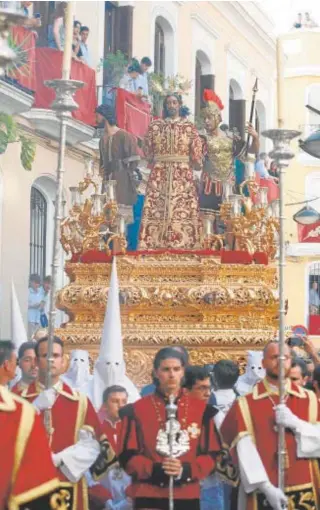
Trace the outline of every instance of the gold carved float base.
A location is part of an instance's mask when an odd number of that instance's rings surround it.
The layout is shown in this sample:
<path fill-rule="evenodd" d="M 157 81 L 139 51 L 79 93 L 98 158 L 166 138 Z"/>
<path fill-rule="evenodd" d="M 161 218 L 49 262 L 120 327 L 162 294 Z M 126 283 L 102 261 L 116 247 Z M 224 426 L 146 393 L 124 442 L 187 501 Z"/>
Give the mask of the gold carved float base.
<path fill-rule="evenodd" d="M 185 345 L 190 353 L 191 362 L 195 364 L 213 363 L 220 359 L 231 358 L 245 364 L 247 349 L 261 349 L 266 342 L 274 337 L 276 332 L 278 307 L 276 269 L 272 266 L 233 264 L 221 264 L 219 256 L 211 255 L 181 254 L 177 255 L 167 253 L 155 255 L 127 255 L 116 258 L 119 278 L 123 337 L 128 374 L 139 387 L 149 382 L 154 354 L 160 348 L 167 345 Z M 56 333 L 66 342 L 68 350 L 83 348 L 89 350 L 93 360 L 98 354 L 107 298 L 111 263 L 66 263 L 66 270 L 71 283 L 58 293 L 58 307 L 68 313 L 70 321 Z"/>

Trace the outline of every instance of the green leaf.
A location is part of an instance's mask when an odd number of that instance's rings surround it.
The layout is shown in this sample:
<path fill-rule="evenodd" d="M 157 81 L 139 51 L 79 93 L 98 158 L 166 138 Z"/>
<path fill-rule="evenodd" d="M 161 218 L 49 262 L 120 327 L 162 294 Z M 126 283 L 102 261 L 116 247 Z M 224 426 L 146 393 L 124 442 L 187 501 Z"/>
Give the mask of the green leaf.
<path fill-rule="evenodd" d="M 5 152 L 7 148 L 8 142 L 8 136 L 6 132 L 4 130 L 0 129 L 0 154 L 6 153 Z"/>
<path fill-rule="evenodd" d="M 0 112 L 0 124 L 4 132 L 4 130 L 5 130 L 7 134 L 8 142 L 9 143 L 15 142 L 17 138 L 17 125 L 15 121 L 11 115 L 6 114 L 2 112 Z"/>
<path fill-rule="evenodd" d="M 20 134 L 19 139 L 20 137 L 21 147 L 20 159 L 24 169 L 30 171 L 32 170 L 32 165 L 34 161 L 36 152 L 36 143 L 32 140 L 31 139 L 24 136 L 24 135 Z"/>

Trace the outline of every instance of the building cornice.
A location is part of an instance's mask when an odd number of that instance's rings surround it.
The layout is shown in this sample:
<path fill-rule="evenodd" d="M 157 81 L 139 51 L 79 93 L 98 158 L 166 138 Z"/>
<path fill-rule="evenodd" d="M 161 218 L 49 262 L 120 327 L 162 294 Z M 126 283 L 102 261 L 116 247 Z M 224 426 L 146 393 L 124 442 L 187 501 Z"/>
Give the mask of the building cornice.
<path fill-rule="evenodd" d="M 233 46 L 229 43 L 225 45 L 225 51 L 230 54 L 230 55 L 236 59 L 247 69 L 249 68 L 249 63 L 242 55 L 241 56 Z"/>
<path fill-rule="evenodd" d="M 294 258 L 299 257 L 306 257 L 310 258 L 315 257 L 319 258 L 320 254 L 320 243 L 292 243 L 287 246 L 286 251 L 286 257 L 290 258 L 290 257 Z"/>
<path fill-rule="evenodd" d="M 211 35 L 216 39 L 219 39 L 220 37 L 220 33 L 214 28 L 205 20 L 198 14 L 196 13 L 191 13 L 191 19 L 197 21 L 205 31 Z"/>
<path fill-rule="evenodd" d="M 23 116 L 22 118 L 16 117 L 16 120 L 19 125 L 19 129 L 31 137 L 36 144 L 52 152 L 57 153 L 59 146 L 58 142 L 46 136 L 36 132 L 32 127 L 26 125 Z M 98 160 L 97 151 L 84 146 L 84 144 L 80 144 L 72 147 L 68 146 L 66 148 L 66 155 L 71 158 L 75 160 L 83 163 L 84 159 L 88 157 Z"/>
<path fill-rule="evenodd" d="M 320 66 L 302 66 L 300 67 L 292 67 L 286 68 L 284 74 L 285 78 L 298 77 L 303 77 L 310 76 L 319 77 L 320 75 Z"/>
<path fill-rule="evenodd" d="M 241 4 L 241 2 L 231 1 L 211 1 L 212 6 L 220 12 L 228 21 L 250 44 L 255 46 L 269 62 L 274 62 L 274 59 L 276 51 L 276 43 L 275 38 L 265 31 L 263 27 L 256 22 L 256 21 Z M 264 11 L 261 11 L 264 16 Z"/>

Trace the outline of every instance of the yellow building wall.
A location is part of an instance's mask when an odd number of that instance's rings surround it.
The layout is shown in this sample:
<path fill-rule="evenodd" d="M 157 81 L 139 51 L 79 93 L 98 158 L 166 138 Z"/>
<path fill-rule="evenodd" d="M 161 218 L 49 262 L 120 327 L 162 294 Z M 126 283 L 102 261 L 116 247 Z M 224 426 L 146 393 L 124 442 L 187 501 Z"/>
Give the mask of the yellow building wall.
<path fill-rule="evenodd" d="M 307 131 L 306 125 L 309 121 L 308 110 L 304 107 L 307 103 L 307 91 L 309 86 L 313 84 L 320 84 L 320 64 L 319 57 L 320 35 L 319 29 L 313 30 L 298 30 L 292 31 L 282 37 L 283 46 L 285 54 L 284 109 L 284 127 L 301 131 L 299 138 L 305 139 Z M 320 257 L 313 253 L 311 245 L 309 256 L 287 257 L 285 272 L 285 289 L 286 297 L 289 301 L 289 308 L 285 323 L 289 326 L 300 324 L 308 326 L 308 295 L 309 291 L 308 278 L 310 263 L 315 262 L 320 262 Z M 306 198 L 306 177 L 312 172 L 320 171 L 320 161 L 309 157 L 299 148 L 297 139 L 291 145 L 296 157 L 290 163 L 285 176 L 285 205 L 297 202 L 303 202 Z M 286 221 L 285 226 L 286 241 L 289 245 L 299 243 L 297 225 L 292 218 L 295 212 L 301 209 L 304 203 L 295 205 L 286 205 L 285 210 Z M 314 341 L 320 348 L 320 337 L 314 337 Z"/>
<path fill-rule="evenodd" d="M 195 18 L 206 25 L 205 30 L 211 30 L 216 33 L 209 56 L 211 60 L 215 79 L 215 89 L 225 104 L 229 101 L 228 52 L 234 52 L 243 64 L 245 76 L 243 94 L 249 108 L 255 77 L 260 76 L 260 94 L 268 109 L 267 100 L 268 93 L 274 82 L 275 54 L 273 50 L 268 54 L 254 42 L 249 34 L 245 35 L 239 30 L 239 26 L 231 22 L 221 9 L 223 2 L 167 2 L 139 1 L 134 3 L 133 32 L 133 55 L 139 58 L 148 54 L 153 61 L 154 55 L 153 25 L 155 21 L 156 14 L 167 16 L 176 23 L 175 48 L 168 49 L 176 52 L 176 72 L 194 82 L 195 74 L 195 64 L 192 60 L 192 54 L 197 49 L 202 50 L 195 47 L 192 35 Z M 186 101 L 193 111 L 193 98 L 189 97 Z M 269 119 L 275 113 L 268 111 Z M 238 20 L 239 24 L 241 20 L 240 16 Z"/>

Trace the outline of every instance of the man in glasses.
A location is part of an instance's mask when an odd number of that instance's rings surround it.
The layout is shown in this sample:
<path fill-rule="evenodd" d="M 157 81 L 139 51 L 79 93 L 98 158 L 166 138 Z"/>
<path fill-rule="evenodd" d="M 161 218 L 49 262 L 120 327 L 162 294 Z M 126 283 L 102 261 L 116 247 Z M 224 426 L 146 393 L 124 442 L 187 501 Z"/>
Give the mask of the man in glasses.
<path fill-rule="evenodd" d="M 190 395 L 203 401 L 208 402 L 211 394 L 211 384 L 210 373 L 206 367 L 198 366 L 193 365 L 186 368 L 185 377 L 185 386 L 189 392 Z"/>

